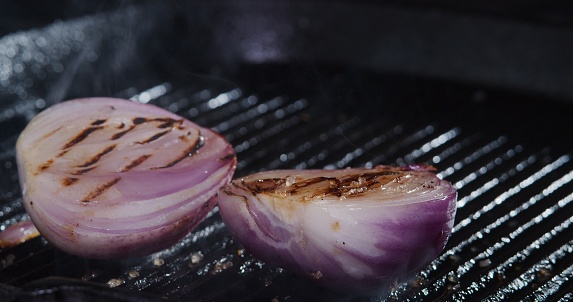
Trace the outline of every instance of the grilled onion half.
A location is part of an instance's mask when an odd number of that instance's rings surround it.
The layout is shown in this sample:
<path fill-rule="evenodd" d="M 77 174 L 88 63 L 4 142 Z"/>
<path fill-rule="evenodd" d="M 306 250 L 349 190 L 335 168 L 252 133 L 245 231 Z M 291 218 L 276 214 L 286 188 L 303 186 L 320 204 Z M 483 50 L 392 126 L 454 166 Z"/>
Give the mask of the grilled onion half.
<path fill-rule="evenodd" d="M 236 159 L 232 147 L 222 136 L 172 113 L 154 106 L 121 99 L 103 98 L 88 98 L 64 102 L 51 107 L 36 116 L 20 135 L 16 148 L 20 179 L 25 207 L 39 231 L 50 243 L 69 253 L 90 258 L 120 258 L 146 255 L 174 244 L 203 220 L 216 201 L 214 197 L 220 188 L 230 181 L 236 165 Z"/>
<path fill-rule="evenodd" d="M 396 283 L 404 280 L 426 265 L 441 252 L 450 234 L 456 210 L 457 193 L 449 182 L 439 179 L 428 165 L 412 165 L 403 167 L 378 166 L 372 169 L 358 168 L 339 170 L 285 170 L 262 172 L 235 180 L 223 188 L 218 196 L 218 204 L 223 220 L 235 239 L 257 258 L 308 277 L 327 287 L 352 291 L 356 290 L 381 291 Z"/>

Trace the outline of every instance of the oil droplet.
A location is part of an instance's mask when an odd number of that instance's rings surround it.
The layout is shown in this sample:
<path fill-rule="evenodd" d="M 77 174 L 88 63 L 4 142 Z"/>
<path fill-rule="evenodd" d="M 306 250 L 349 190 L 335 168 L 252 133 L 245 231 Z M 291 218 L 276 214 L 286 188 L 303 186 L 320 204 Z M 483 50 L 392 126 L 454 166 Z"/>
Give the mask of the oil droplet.
<path fill-rule="evenodd" d="M 448 275 L 447 279 L 448 281 L 449 282 L 458 284 L 456 283 L 459 283 L 459 281 L 457 277 L 458 276 L 452 275 Z"/>
<path fill-rule="evenodd" d="M 451 284 L 446 287 L 447 291 L 451 291 L 450 292 L 454 291 L 458 291 L 460 289 L 460 285 L 458 284 Z"/>
<path fill-rule="evenodd" d="M 288 193 L 287 195 L 287 189 L 284 187 L 280 187 L 276 189 L 275 192 L 277 194 L 281 197 L 283 198 L 287 197 Z"/>
<path fill-rule="evenodd" d="M 295 183 L 296 183 L 296 176 L 288 176 L 286 179 L 286 184 L 285 182 L 286 187 L 289 187 Z"/>
<path fill-rule="evenodd" d="M 119 286 L 123 284 L 124 284 L 124 280 L 120 278 L 111 278 L 107 283 L 108 286 L 112 288 Z"/>
<path fill-rule="evenodd" d="M 192 267 L 195 266 L 201 262 L 203 260 L 204 256 L 201 252 L 195 252 L 197 253 L 193 253 L 191 256 L 190 264 L 188 264 Z"/>
<path fill-rule="evenodd" d="M 330 179 L 329 182 L 329 188 L 332 189 L 338 188 L 338 182 L 336 180 Z"/>
<path fill-rule="evenodd" d="M 311 278 L 315 279 L 316 280 L 317 280 L 321 279 L 323 275 L 320 271 L 318 271 L 310 273 Z"/>
<path fill-rule="evenodd" d="M 161 258 L 157 258 L 153 260 L 153 263 L 154 265 L 159 267 L 160 266 L 164 265 L 164 260 Z"/>
<path fill-rule="evenodd" d="M 128 272 L 128 275 L 131 280 L 132 279 L 139 277 L 139 272 L 137 270 L 133 269 Z"/>
<path fill-rule="evenodd" d="M 237 250 L 237 254 L 239 257 L 243 257 L 245 254 L 245 250 L 243 249 L 239 249 Z"/>
<path fill-rule="evenodd" d="M 233 266 L 233 264 L 231 261 L 224 259 L 220 261 L 217 261 L 213 267 L 213 268 L 210 273 L 214 275 L 220 273 L 225 270 Z"/>

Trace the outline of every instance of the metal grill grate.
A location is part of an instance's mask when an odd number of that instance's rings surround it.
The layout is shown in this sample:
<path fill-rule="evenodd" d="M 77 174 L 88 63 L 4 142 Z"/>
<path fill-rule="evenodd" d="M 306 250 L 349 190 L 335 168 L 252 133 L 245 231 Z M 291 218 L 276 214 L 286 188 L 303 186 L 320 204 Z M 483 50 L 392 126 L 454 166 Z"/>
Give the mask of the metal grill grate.
<path fill-rule="evenodd" d="M 320 77 L 303 83 L 298 77 L 301 66 L 256 65 L 243 67 L 230 77 L 236 84 L 219 80 L 194 82 L 197 78 L 164 77 L 144 70 L 136 85 L 128 78 L 117 86 L 115 95 L 161 106 L 223 134 L 235 148 L 239 161 L 236 177 L 265 169 L 298 168 L 337 168 L 425 162 L 437 166 L 441 176 L 452 182 L 459 191 L 458 213 L 453 233 L 443 253 L 409 282 L 397 285 L 387 298 L 346 295 L 326 291 L 279 268 L 269 266 L 253 258 L 230 237 L 215 208 L 197 229 L 171 248 L 146 257 L 119 261 L 87 260 L 59 252 L 39 237 L 8 250 L 0 250 L 0 295 L 13 300 L 32 298 L 48 301 L 75 297 L 115 299 L 119 301 L 153 300 L 162 297 L 187 301 L 308 301 L 320 298 L 332 301 L 384 300 L 389 301 L 484 300 L 569 301 L 573 287 L 573 168 L 572 139 L 561 134 L 573 109 L 562 103 L 540 102 L 541 98 L 522 96 L 446 83 L 322 66 L 306 66 Z M 0 229 L 27 218 L 22 206 L 14 156 L 14 146 L 18 135 L 30 118 L 52 102 L 35 97 L 45 92 L 35 86 L 16 102 L 12 98 L 18 91 L 3 91 L 0 109 Z M 51 70 L 47 77 L 59 77 L 59 72 Z M 67 95 L 75 95 L 81 88 L 74 88 Z"/>

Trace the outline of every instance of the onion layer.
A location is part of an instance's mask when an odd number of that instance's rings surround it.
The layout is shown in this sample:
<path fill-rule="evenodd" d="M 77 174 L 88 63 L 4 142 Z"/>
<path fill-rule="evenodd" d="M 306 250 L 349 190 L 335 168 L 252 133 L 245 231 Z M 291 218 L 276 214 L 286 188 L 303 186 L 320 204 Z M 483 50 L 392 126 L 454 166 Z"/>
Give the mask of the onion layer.
<path fill-rule="evenodd" d="M 449 183 L 436 177 L 429 166 L 415 165 L 404 167 L 379 166 L 373 169 L 360 168 L 340 170 L 285 170 L 262 172 L 239 179 L 224 187 L 218 197 L 220 213 L 225 223 L 235 238 L 254 256 L 266 262 L 280 266 L 315 280 L 319 283 L 336 289 L 351 290 L 383 290 L 392 284 L 404 280 L 427 264 L 441 252 L 450 234 L 456 210 L 457 192 Z"/>
<path fill-rule="evenodd" d="M 172 245 L 195 227 L 215 204 L 214 197 L 220 188 L 230 181 L 236 165 L 236 159 L 232 148 L 224 138 L 209 129 L 203 128 L 179 116 L 157 107 L 125 100 L 108 98 L 90 98 L 64 102 L 47 109 L 34 118 L 20 135 L 16 147 L 20 178 L 25 207 L 39 231 L 48 241 L 66 252 L 90 258 L 109 258 L 142 256 Z"/>
<path fill-rule="evenodd" d="M 31 221 L 28 220 L 14 224 L 10 226 L 0 233 L 0 248 L 5 249 L 10 248 L 14 246 L 36 237 L 40 235 L 39 233 Z"/>

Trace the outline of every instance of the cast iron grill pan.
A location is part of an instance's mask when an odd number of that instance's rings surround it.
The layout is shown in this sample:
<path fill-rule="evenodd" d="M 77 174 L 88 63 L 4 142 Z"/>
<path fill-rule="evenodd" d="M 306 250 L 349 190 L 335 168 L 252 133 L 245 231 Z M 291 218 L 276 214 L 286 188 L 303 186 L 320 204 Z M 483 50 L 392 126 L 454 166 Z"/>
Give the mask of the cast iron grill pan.
<path fill-rule="evenodd" d="M 408 282 L 396 285 L 387 298 L 342 294 L 324 290 L 286 271 L 254 259 L 229 235 L 215 207 L 203 223 L 175 246 L 147 257 L 116 261 L 102 261 L 79 258 L 57 250 L 40 237 L 0 252 L 0 299 L 8 301 L 73 301 L 77 300 L 142 301 L 170 300 L 193 301 L 438 301 L 444 300 L 529 301 L 572 301 L 573 279 L 573 168 L 572 139 L 566 134 L 573 109 L 566 103 L 496 89 L 394 74 L 383 74 L 341 66 L 309 64 L 304 62 L 293 64 L 241 64 L 232 73 L 215 77 L 165 72 L 167 66 L 145 67 L 135 78 L 131 73 L 139 69 L 127 63 L 112 84 L 92 81 L 79 70 L 71 80 L 57 64 L 85 66 L 74 59 L 78 53 L 90 60 L 108 62 L 117 58 L 94 46 L 91 54 L 83 47 L 74 48 L 72 41 L 91 39 L 90 25 L 82 28 L 84 36 L 64 37 L 71 49 L 46 54 L 50 39 L 38 51 L 50 60 L 37 71 L 34 62 L 23 64 L 24 74 L 15 74 L 1 87 L 0 130 L 0 224 L 1 228 L 28 218 L 22 207 L 15 160 L 14 146 L 18 135 L 31 117 L 51 104 L 64 99 L 99 94 L 128 98 L 161 106 L 223 134 L 235 148 L 239 162 L 236 177 L 263 170 L 289 168 L 337 168 L 426 162 L 435 166 L 442 177 L 452 182 L 459 191 L 458 213 L 453 233 L 442 254 Z M 0 45 L 19 44 L 12 62 L 21 61 L 27 46 L 15 35 L 0 40 Z M 48 31 L 26 33 L 33 40 L 50 33 Z M 17 88 L 20 82 L 27 86 L 25 92 Z M 99 66 L 105 74 L 116 74 Z"/>

